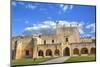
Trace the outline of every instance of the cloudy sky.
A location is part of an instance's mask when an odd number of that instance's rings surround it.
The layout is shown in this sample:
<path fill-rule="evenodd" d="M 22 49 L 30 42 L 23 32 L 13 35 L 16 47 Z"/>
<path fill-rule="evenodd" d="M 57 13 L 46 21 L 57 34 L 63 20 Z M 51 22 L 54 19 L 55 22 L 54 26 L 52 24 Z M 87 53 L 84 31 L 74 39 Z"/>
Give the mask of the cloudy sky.
<path fill-rule="evenodd" d="M 95 14 L 96 10 L 95 11 L 95 6 L 85 6 L 79 5 L 63 4 L 56 4 L 44 3 L 28 2 L 18 2 L 12 1 L 12 36 L 25 35 L 39 34 L 50 33 L 54 33 L 55 31 L 56 21 L 59 21 L 59 23 L 68 25 L 71 24 L 79 24 L 80 29 L 79 32 L 80 30 L 80 35 L 83 36 L 90 36 L 95 37 L 95 25 L 96 21 L 95 16 L 96 18 Z"/>

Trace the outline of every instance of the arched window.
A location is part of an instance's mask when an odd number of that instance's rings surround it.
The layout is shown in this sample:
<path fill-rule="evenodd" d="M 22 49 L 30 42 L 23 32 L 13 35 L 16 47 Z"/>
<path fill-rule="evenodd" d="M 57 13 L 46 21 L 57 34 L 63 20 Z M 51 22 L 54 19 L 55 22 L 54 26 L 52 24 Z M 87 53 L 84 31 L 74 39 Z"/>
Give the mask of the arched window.
<path fill-rule="evenodd" d="M 27 55 L 25 56 L 29 56 L 29 50 L 26 50 L 25 54 Z"/>
<path fill-rule="evenodd" d="M 54 56 L 59 56 L 60 54 L 60 52 L 57 48 L 54 53 L 56 55 Z"/>
<path fill-rule="evenodd" d="M 39 38 L 41 38 L 41 35 L 39 35 Z"/>
<path fill-rule="evenodd" d="M 51 49 L 47 49 L 46 52 L 46 56 L 52 56 L 52 53 Z"/>
<path fill-rule="evenodd" d="M 68 38 L 66 38 L 65 41 L 68 42 Z"/>
<path fill-rule="evenodd" d="M 52 43 L 54 43 L 54 40 L 52 40 Z"/>
<path fill-rule="evenodd" d="M 86 48 L 82 48 L 81 50 L 81 54 L 88 54 L 88 49 Z"/>
<path fill-rule="evenodd" d="M 66 47 L 63 52 L 63 55 L 66 56 L 70 56 L 70 51 L 68 47 Z"/>
<path fill-rule="evenodd" d="M 44 40 L 44 44 L 46 44 L 46 40 Z"/>
<path fill-rule="evenodd" d="M 43 52 L 44 51 L 40 50 L 39 49 L 38 56 L 43 56 Z"/>
<path fill-rule="evenodd" d="M 80 49 L 76 48 L 73 50 L 73 54 L 74 54 L 77 55 L 75 54 L 79 55 L 79 50 Z"/>

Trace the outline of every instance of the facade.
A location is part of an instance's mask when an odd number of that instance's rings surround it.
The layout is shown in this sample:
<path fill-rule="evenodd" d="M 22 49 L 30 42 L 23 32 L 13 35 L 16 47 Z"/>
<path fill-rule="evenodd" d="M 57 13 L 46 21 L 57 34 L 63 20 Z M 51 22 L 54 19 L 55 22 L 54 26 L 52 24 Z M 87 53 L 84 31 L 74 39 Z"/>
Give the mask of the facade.
<path fill-rule="evenodd" d="M 77 25 L 73 26 L 73 25 L 68 26 L 59 24 L 58 22 L 56 25 L 56 32 L 55 34 L 47 35 L 40 35 L 27 37 L 27 36 L 20 37 L 14 38 L 12 38 L 12 58 L 16 59 L 27 58 L 34 58 L 32 59 L 36 58 L 49 57 L 54 57 L 69 56 L 75 56 L 90 55 L 94 55 L 96 54 L 96 50 L 95 41 L 92 41 L 94 40 L 90 37 L 86 37 L 82 38 L 80 36 L 79 30 L 79 26 Z"/>

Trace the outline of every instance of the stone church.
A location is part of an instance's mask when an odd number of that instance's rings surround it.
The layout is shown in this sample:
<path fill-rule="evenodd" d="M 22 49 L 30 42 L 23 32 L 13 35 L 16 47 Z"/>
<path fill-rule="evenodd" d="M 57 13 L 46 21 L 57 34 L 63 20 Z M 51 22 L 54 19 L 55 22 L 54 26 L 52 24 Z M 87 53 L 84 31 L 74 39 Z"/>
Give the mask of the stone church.
<path fill-rule="evenodd" d="M 78 24 L 74 26 L 72 25 L 69 26 L 63 25 L 58 22 L 56 24 L 56 32 L 55 34 L 47 35 L 41 35 L 31 36 L 27 36 L 13 37 L 12 40 L 12 48 L 11 46 L 12 50 L 11 48 L 12 54 L 12 58 L 15 59 L 30 58 L 34 58 L 32 59 L 36 58 L 49 57 L 54 57 L 69 56 L 76 56 L 95 55 L 96 53 L 96 46 L 95 39 L 93 39 L 90 37 L 80 37 L 79 29 L 79 25 Z"/>

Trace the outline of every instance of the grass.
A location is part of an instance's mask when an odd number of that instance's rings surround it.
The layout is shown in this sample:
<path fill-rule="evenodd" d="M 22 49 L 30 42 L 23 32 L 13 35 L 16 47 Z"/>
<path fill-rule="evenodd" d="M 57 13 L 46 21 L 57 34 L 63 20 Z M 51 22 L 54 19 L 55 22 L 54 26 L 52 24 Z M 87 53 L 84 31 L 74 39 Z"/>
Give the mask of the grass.
<path fill-rule="evenodd" d="M 50 58 L 39 58 L 34 61 L 33 59 L 22 59 L 12 60 L 12 66 L 19 65 L 27 65 L 38 64 L 42 62 L 44 62 L 48 60 L 55 59 L 52 57 L 48 57 Z"/>
<path fill-rule="evenodd" d="M 12 60 L 12 66 L 16 66 L 27 65 L 38 64 L 42 62 L 44 62 L 55 58 L 53 57 L 48 57 L 46 58 L 39 58 L 34 61 L 33 59 L 27 59 L 23 58 L 25 59 Z M 75 57 L 71 57 L 64 62 L 65 63 L 79 62 L 84 62 L 95 61 L 96 60 L 95 56 L 73 56 Z"/>
<path fill-rule="evenodd" d="M 96 60 L 95 56 L 78 56 L 74 57 L 71 57 L 64 62 L 66 63 L 70 62 L 68 63 L 73 62 L 87 62 L 92 61 L 96 61 Z"/>

